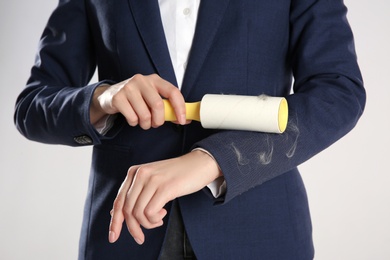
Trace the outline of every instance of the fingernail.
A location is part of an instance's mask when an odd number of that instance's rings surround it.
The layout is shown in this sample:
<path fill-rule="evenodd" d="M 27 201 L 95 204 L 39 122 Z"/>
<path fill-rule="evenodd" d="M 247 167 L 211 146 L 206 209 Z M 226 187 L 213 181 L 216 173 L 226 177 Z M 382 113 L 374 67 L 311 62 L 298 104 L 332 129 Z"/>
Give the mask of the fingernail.
<path fill-rule="evenodd" d="M 141 239 L 135 238 L 133 239 L 135 240 L 137 244 L 142 245 L 143 243 L 143 241 L 139 240 Z"/>
<path fill-rule="evenodd" d="M 109 233 L 109 241 L 110 243 L 114 243 L 115 242 L 116 236 L 115 232 L 111 231 Z"/>

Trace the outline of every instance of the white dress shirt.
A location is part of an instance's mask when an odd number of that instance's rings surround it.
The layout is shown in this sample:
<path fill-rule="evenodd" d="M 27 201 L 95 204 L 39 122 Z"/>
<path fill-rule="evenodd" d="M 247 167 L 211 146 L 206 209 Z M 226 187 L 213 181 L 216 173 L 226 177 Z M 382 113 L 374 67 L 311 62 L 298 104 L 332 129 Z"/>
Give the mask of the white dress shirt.
<path fill-rule="evenodd" d="M 181 87 L 193 39 L 195 31 L 200 0 L 159 0 L 160 10 L 163 27 L 171 59 L 179 89 Z"/>

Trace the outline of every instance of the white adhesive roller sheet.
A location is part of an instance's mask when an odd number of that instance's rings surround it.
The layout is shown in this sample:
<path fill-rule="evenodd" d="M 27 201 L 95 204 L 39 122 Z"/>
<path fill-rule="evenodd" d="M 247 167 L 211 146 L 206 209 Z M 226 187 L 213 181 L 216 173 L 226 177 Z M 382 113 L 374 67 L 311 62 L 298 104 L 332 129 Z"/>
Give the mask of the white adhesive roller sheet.
<path fill-rule="evenodd" d="M 240 130 L 255 131 L 273 133 L 283 133 L 287 124 L 288 111 L 288 107 L 286 99 L 282 97 L 273 97 L 264 95 L 256 96 L 226 95 L 207 94 L 202 98 L 200 108 L 200 115 L 202 127 L 213 129 L 225 129 Z"/>

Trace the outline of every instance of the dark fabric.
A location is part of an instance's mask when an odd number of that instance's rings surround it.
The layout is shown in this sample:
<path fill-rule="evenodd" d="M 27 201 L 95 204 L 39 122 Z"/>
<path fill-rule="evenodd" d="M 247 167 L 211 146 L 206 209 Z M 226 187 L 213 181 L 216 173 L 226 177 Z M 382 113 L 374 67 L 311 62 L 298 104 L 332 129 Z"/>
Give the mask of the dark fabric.
<path fill-rule="evenodd" d="M 185 231 L 183 222 L 179 207 L 177 202 L 174 202 L 172 206 L 170 216 L 170 220 L 169 224 L 167 228 L 166 236 L 159 259 L 162 260 L 167 260 L 178 259 L 176 260 L 185 259 L 191 259 L 195 260 L 196 258 L 193 250 L 187 235 Z"/>
<path fill-rule="evenodd" d="M 170 59 L 156 0 L 60 0 L 58 7 L 50 18 L 42 36 L 35 64 L 26 87 L 18 97 L 15 114 L 15 123 L 20 132 L 28 138 L 40 142 L 78 146 L 93 144 L 92 166 L 80 241 L 79 260 L 132 259 L 157 259 L 164 242 L 169 217 L 165 218 L 163 227 L 144 231 L 146 239 L 142 247 L 135 243 L 124 226 L 119 240 L 114 244 L 109 244 L 107 239 L 112 203 L 128 169 L 132 165 L 179 156 L 198 146 L 207 149 L 216 159 L 228 184 L 225 196 L 214 200 L 207 188 L 194 194 L 178 198 L 184 225 L 193 249 L 198 259 L 234 259 L 301 260 L 312 259 L 314 255 L 310 214 L 304 185 L 297 169 L 299 165 L 325 149 L 351 130 L 362 114 L 365 103 L 365 92 L 354 49 L 352 32 L 346 18 L 347 10 L 342 0 L 292 0 L 280 1 L 258 0 L 201 0 L 196 30 L 181 91 L 188 102 L 199 101 L 206 94 L 228 94 L 285 96 L 289 105 L 289 122 L 286 132 L 280 135 L 245 131 L 220 131 L 203 129 L 197 121 L 181 128 L 169 122 L 158 128 L 145 131 L 137 127 L 130 127 L 120 115 L 106 136 L 99 135 L 89 122 L 89 102 L 96 86 L 102 83 L 120 82 L 138 73 L 145 74 L 156 73 L 176 85 L 176 80 Z M 100 82 L 88 85 L 97 65 Z"/>

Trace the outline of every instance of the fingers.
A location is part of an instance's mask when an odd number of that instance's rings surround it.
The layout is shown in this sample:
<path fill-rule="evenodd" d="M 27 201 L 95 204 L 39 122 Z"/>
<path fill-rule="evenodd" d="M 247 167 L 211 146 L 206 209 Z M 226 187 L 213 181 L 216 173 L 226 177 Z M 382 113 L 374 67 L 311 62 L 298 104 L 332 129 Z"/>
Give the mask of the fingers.
<path fill-rule="evenodd" d="M 186 112 L 185 101 L 183 96 L 178 88 L 171 89 L 169 86 L 163 84 L 165 83 L 163 82 L 162 81 L 161 88 L 159 88 L 159 91 L 161 95 L 169 100 L 175 112 L 176 118 L 178 119 L 178 123 L 182 125 L 186 124 Z M 164 82 L 169 84 L 167 81 Z"/>
<path fill-rule="evenodd" d="M 109 229 L 109 242 L 112 243 L 116 242 L 121 232 L 122 226 L 124 220 L 124 216 L 122 212 L 122 210 L 120 210 L 118 206 L 115 206 L 115 201 L 114 203 L 114 208 L 111 212 L 111 219 Z"/>
<path fill-rule="evenodd" d="M 148 203 L 151 201 L 155 194 L 156 187 L 152 179 L 151 172 L 146 166 L 138 168 L 133 179 L 133 183 L 128 192 L 126 198 L 126 203 L 123 209 L 125 216 L 127 227 L 130 233 L 138 244 L 143 244 L 145 238 L 141 228 L 141 226 L 147 229 L 155 228 L 163 225 L 163 219 L 167 212 L 163 207 L 165 203 L 161 205 L 158 209 L 152 211 L 148 210 Z"/>
<path fill-rule="evenodd" d="M 141 128 L 148 129 L 152 127 L 156 127 L 161 126 L 164 122 L 164 117 L 163 102 L 158 90 L 158 86 L 163 82 L 168 88 L 172 88 L 177 89 L 172 85 L 168 83 L 157 76 L 151 76 L 135 75 L 127 82 L 124 88 L 123 94 L 134 111 L 137 117 L 136 119 Z"/>
<path fill-rule="evenodd" d="M 125 220 L 129 232 L 133 237 L 136 242 L 140 245 L 144 243 L 145 239 L 141 226 L 148 229 L 156 228 L 163 225 L 163 219 L 168 212 L 163 208 L 166 202 L 161 203 L 156 208 L 147 206 L 149 202 L 153 197 L 155 193 L 155 185 L 148 185 L 150 180 L 150 170 L 146 167 L 139 167 L 135 166 L 130 168 L 127 176 L 121 187 L 115 200 L 111 214 L 112 216 L 109 229 L 109 242 L 114 243 L 119 237 L 122 227 L 123 221 Z M 155 181 L 151 181 L 152 183 L 156 183 Z"/>
<path fill-rule="evenodd" d="M 120 233 L 121 233 L 123 221 L 125 220 L 125 216 L 123 212 L 123 208 L 126 201 L 126 196 L 132 182 L 133 176 L 132 172 L 129 170 L 128 174 L 126 178 L 122 184 L 115 199 L 113 204 L 113 208 L 110 213 L 111 215 L 111 219 L 109 227 L 109 242 L 112 243 L 116 242 L 119 237 Z"/>
<path fill-rule="evenodd" d="M 144 240 L 145 240 L 144 235 L 140 226 L 141 225 L 139 221 L 137 220 L 133 214 L 133 209 L 136 202 L 138 198 L 139 193 L 142 191 L 143 187 L 142 185 L 134 185 L 138 182 L 139 176 L 137 175 L 139 168 L 138 168 L 135 173 L 132 184 L 126 195 L 126 204 L 123 209 L 124 215 L 125 213 L 126 224 L 129 232 L 133 237 L 135 241 L 139 244 L 143 244 Z M 129 171 L 132 171 L 132 168 L 130 168 Z"/>
<path fill-rule="evenodd" d="M 139 191 L 132 190 L 130 195 L 132 200 L 132 214 L 142 226 L 149 229 L 157 227 L 163 225 L 163 219 L 167 213 L 165 209 L 163 208 L 167 202 L 174 198 L 167 198 L 166 194 L 160 192 L 159 184 L 164 183 L 163 176 L 156 175 L 146 176 L 149 174 L 144 172 L 140 173 L 139 171 L 139 176 L 142 176 L 144 180 L 140 180 L 137 184 L 143 186 L 142 190 L 138 192 Z M 160 203 L 156 203 L 156 201 L 160 201 Z M 136 193 L 138 196 L 134 196 Z"/>
<path fill-rule="evenodd" d="M 104 111 L 108 114 L 120 113 L 124 115 L 129 125 L 134 126 L 138 125 L 145 130 L 153 127 L 155 128 L 160 126 L 165 123 L 164 114 L 164 107 L 162 97 L 169 99 L 171 103 L 180 124 L 186 124 L 185 113 L 185 104 L 184 99 L 179 89 L 167 81 L 155 74 L 146 76 L 138 74 L 127 80 L 110 87 L 102 94 L 98 98 L 100 105 Z"/>

